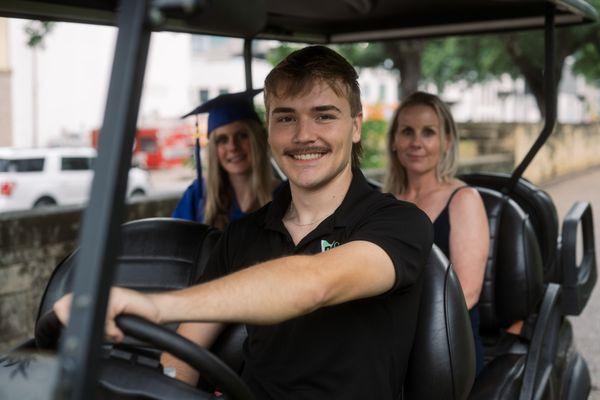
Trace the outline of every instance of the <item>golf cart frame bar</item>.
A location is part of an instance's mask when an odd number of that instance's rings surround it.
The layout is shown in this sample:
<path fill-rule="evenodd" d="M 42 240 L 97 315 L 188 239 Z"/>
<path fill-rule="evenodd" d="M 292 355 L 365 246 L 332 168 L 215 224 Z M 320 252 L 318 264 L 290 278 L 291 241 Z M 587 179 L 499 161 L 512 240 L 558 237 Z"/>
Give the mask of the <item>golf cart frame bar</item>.
<path fill-rule="evenodd" d="M 511 193 L 516 184 L 541 148 L 553 132 L 556 124 L 557 116 L 557 86 L 555 80 L 556 51 L 555 46 L 555 27 L 554 23 L 556 8 L 555 4 L 547 3 L 546 7 L 544 39 L 545 50 L 544 69 L 544 88 L 546 100 L 545 103 L 545 121 L 544 126 L 540 134 L 521 162 L 513 172 L 507 185 L 502 191 L 505 194 Z"/>
<path fill-rule="evenodd" d="M 125 211 L 125 196 L 135 131 L 150 39 L 151 29 L 148 18 L 149 0 L 123 0 L 118 21 L 119 28 L 103 124 L 99 138 L 99 149 L 89 204 L 84 213 L 80 242 L 81 248 L 74 274 L 74 288 L 71 317 L 60 344 L 60 369 L 55 395 L 56 399 L 86 399 L 95 393 L 101 343 L 103 337 L 107 300 L 114 276 L 116 255 L 119 249 L 120 231 Z"/>

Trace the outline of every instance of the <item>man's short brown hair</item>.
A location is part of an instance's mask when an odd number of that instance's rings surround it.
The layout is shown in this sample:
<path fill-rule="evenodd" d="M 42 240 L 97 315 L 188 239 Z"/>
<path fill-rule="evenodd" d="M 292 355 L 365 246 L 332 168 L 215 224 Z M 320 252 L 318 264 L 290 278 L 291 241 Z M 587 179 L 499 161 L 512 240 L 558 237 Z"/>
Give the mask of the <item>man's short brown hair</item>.
<path fill-rule="evenodd" d="M 357 72 L 346 59 L 334 51 L 324 46 L 309 46 L 292 53 L 275 66 L 265 79 L 264 94 L 267 120 L 269 118 L 270 100 L 271 96 L 281 97 L 282 93 L 286 96 L 297 96 L 309 91 L 315 81 L 325 82 L 338 96 L 346 98 L 350 105 L 351 117 L 356 117 L 362 110 Z M 352 167 L 358 167 L 360 163 L 360 156 L 362 152 L 361 142 L 353 143 L 352 150 Z"/>

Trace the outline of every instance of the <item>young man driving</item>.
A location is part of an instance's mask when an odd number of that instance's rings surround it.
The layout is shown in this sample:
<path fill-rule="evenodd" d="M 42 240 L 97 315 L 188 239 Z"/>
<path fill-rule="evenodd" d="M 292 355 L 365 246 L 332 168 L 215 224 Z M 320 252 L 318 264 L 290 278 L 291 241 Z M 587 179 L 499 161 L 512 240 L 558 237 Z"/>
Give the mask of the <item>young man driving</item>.
<path fill-rule="evenodd" d="M 420 292 L 420 275 L 432 246 L 432 228 L 428 217 L 414 206 L 398 201 L 371 188 L 358 168 L 362 115 L 356 71 L 344 58 L 326 47 L 314 46 L 295 51 L 274 68 L 265 80 L 265 99 L 270 147 L 273 156 L 290 181 L 275 194 L 271 203 L 228 227 L 211 256 L 203 283 L 183 290 L 150 295 L 119 288 L 112 288 L 107 315 L 107 335 L 118 342 L 123 336 L 113 319 L 120 313 L 136 314 L 157 323 L 185 321 L 178 331 L 199 344 L 211 345 L 224 323 L 237 322 L 247 324 L 248 338 L 244 346 L 244 379 L 258 399 L 397 399 L 400 394 L 415 330 Z M 63 323 L 67 320 L 70 300 L 68 296 L 55 304 L 54 309 Z M 196 380 L 179 363 L 178 376 L 189 381 Z"/>

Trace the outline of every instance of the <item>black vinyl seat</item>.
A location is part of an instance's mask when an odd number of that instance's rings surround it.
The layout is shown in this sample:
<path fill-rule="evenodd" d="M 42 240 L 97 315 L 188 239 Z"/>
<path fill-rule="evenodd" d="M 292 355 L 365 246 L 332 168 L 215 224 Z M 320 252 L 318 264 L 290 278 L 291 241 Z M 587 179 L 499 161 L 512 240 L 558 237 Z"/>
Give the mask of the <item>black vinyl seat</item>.
<path fill-rule="evenodd" d="M 482 336 L 489 339 L 497 336 L 500 330 L 508 328 L 514 321 L 525 320 L 534 313 L 542 297 L 544 289 L 542 260 L 537 240 L 528 216 L 513 200 L 493 190 L 482 188 L 477 188 L 482 198 L 488 215 L 490 230 L 490 248 L 482 291 L 480 297 L 479 306 L 481 318 L 480 329 Z"/>
<path fill-rule="evenodd" d="M 523 388 L 524 379 L 528 376 L 537 376 L 544 367 L 543 362 L 531 359 L 532 348 L 539 348 L 544 340 L 538 332 L 545 327 L 553 332 L 548 332 L 548 339 L 556 338 L 560 327 L 553 320 L 560 317 L 560 308 L 558 302 L 560 291 L 558 285 L 546 286 L 544 280 L 544 268 L 538 240 L 529 217 L 514 200 L 493 190 L 485 188 L 477 188 L 483 200 L 489 220 L 490 230 L 490 249 L 480 301 L 480 332 L 485 349 L 486 365 L 476 380 L 470 399 L 516 399 Z M 518 321 L 525 321 L 525 330 L 522 336 L 507 334 L 505 330 Z M 554 360 L 556 353 L 556 344 L 554 340 L 553 345 L 547 345 L 543 355 L 544 360 Z M 544 319 L 539 316 L 544 305 L 549 309 L 544 312 Z"/>
<path fill-rule="evenodd" d="M 403 400 L 432 399 L 458 400 L 467 398 L 475 378 L 475 352 L 470 319 L 460 283 L 445 255 L 434 245 L 425 270 L 416 332 L 404 386 Z"/>
<path fill-rule="evenodd" d="M 116 273 L 114 285 L 145 291 L 160 291 L 180 289 L 192 285 L 202 273 L 206 265 L 211 250 L 220 237 L 220 231 L 203 224 L 170 218 L 150 218 L 127 223 L 122 226 L 121 235 L 121 248 L 117 258 Z M 74 266 L 78 259 L 79 250 L 75 251 L 56 267 L 50 279 L 42 298 L 36 320 L 50 310 L 55 301 L 71 290 Z"/>
<path fill-rule="evenodd" d="M 559 221 L 555 205 L 549 195 L 543 190 L 524 178 L 520 178 L 509 195 L 518 205 L 528 217 L 538 242 L 543 265 L 544 282 L 553 282 L 560 283 L 560 257 L 558 249 L 559 243 Z M 510 175 L 501 173 L 472 173 L 474 174 L 461 175 L 460 179 L 471 185 L 491 189 L 500 193 L 510 180 Z"/>

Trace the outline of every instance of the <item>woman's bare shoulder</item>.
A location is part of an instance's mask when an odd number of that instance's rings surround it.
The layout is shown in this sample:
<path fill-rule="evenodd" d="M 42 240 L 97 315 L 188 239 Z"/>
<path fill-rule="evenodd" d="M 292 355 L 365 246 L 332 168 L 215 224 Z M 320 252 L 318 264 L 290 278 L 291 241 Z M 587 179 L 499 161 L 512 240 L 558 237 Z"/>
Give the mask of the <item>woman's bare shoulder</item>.
<path fill-rule="evenodd" d="M 451 201 L 450 206 L 451 209 L 458 209 L 468 211 L 470 207 L 478 206 L 483 206 L 483 202 L 481 197 L 478 191 L 474 188 L 467 185 L 463 182 L 459 180 L 455 180 L 452 184 L 453 189 L 451 190 L 454 194 Z"/>

